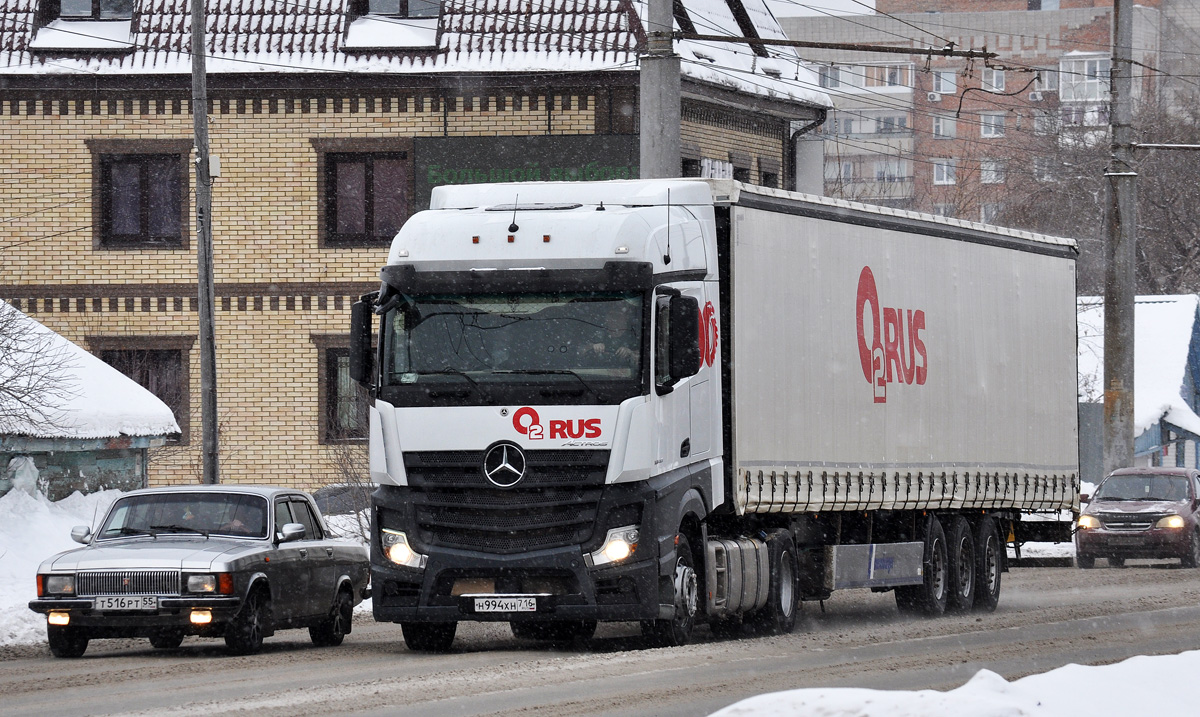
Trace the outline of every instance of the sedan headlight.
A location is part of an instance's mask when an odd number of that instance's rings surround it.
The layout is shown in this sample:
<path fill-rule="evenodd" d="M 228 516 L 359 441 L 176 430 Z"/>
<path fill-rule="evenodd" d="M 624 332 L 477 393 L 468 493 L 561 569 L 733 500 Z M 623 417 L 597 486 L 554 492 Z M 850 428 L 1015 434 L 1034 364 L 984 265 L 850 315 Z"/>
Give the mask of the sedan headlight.
<path fill-rule="evenodd" d="M 415 552 L 410 545 L 404 532 L 387 529 L 381 529 L 381 546 L 388 559 L 395 564 L 418 569 L 423 569 L 427 561 L 427 556 Z"/>
<path fill-rule="evenodd" d="M 1081 515 L 1077 522 L 1077 528 L 1080 530 L 1095 529 L 1100 527 L 1099 520 L 1093 516 L 1089 515 Z"/>
<path fill-rule="evenodd" d="M 216 593 L 218 585 L 216 574 L 195 574 L 187 576 L 187 591 L 190 593 Z"/>
<path fill-rule="evenodd" d="M 47 594 L 60 594 L 75 595 L 75 575 L 46 575 L 44 578 L 44 589 Z"/>
<path fill-rule="evenodd" d="M 639 526 L 633 525 L 610 529 L 600 549 L 588 555 L 588 561 L 592 567 L 598 567 L 606 565 L 619 563 L 628 559 L 636 552 L 639 539 Z"/>
<path fill-rule="evenodd" d="M 1183 517 L 1179 515 L 1170 515 L 1158 520 L 1155 526 L 1156 528 L 1179 529 L 1185 527 L 1185 521 Z"/>

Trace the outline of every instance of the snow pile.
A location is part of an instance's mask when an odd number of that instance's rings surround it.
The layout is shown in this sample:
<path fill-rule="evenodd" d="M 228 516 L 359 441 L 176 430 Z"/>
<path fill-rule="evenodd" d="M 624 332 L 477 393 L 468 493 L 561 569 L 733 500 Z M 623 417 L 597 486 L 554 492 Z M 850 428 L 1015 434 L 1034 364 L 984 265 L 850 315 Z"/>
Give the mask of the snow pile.
<path fill-rule="evenodd" d="M 1133 715 L 1151 711 L 1157 714 L 1194 714 L 1195 700 L 1188 687 L 1200 669 L 1200 650 L 1175 655 L 1134 657 L 1117 664 L 1092 667 L 1072 664 L 1047 672 L 1008 682 L 994 672 L 983 669 L 964 685 L 951 691 L 889 691 L 854 688 L 813 688 L 766 694 L 743 700 L 715 713 L 712 717 L 791 717 L 795 715 L 820 715 L 824 717 L 927 717 L 931 715 L 969 715 L 973 717 L 1015 717 L 1026 714 L 1041 717 L 1069 717 L 1100 714 Z"/>
<path fill-rule="evenodd" d="M 69 538 L 70 529 L 77 525 L 93 525 L 122 492 L 113 490 L 84 495 L 77 492 L 60 501 L 52 502 L 39 493 L 15 489 L 0 497 L 0 645 L 43 642 L 45 638 L 45 618 L 27 608 L 27 603 L 36 597 L 36 574 L 38 565 L 47 558 L 59 552 L 80 546 Z"/>

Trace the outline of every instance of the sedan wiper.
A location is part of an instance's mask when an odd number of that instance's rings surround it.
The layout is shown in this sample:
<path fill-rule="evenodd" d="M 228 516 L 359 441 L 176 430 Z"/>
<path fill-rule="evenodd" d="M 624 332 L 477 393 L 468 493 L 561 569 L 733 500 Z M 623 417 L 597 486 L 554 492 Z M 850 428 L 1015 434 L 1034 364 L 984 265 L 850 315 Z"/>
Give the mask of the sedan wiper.
<path fill-rule="evenodd" d="M 151 531 L 143 529 L 124 526 L 122 527 L 105 531 L 106 536 L 114 534 L 117 535 L 154 535 Z"/>
<path fill-rule="evenodd" d="M 209 535 L 207 531 L 191 527 L 176 525 L 154 525 L 150 526 L 151 531 L 174 533 L 197 533 L 208 539 Z"/>

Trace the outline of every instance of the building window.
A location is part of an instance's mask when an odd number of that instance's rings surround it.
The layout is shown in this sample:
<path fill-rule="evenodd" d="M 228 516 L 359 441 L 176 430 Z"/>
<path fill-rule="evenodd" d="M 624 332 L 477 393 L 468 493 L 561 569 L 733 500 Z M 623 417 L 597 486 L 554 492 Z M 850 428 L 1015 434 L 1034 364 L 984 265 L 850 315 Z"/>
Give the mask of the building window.
<path fill-rule="evenodd" d="M 1185 456 L 1186 458 L 1186 443 L 1182 440 L 1174 442 L 1175 458 L 1175 463 L 1176 467 L 1186 467 Z"/>
<path fill-rule="evenodd" d="M 777 189 L 780 185 L 779 181 L 781 170 L 781 163 L 776 159 L 769 157 L 758 157 L 757 159 L 760 181 L 760 185 Z"/>
<path fill-rule="evenodd" d="M 134 0 L 60 0 L 60 18 L 76 20 L 127 20 L 132 18 L 134 4 Z"/>
<path fill-rule="evenodd" d="M 369 14 L 416 18 L 421 17 L 438 17 L 440 9 L 440 2 L 435 0 L 367 0 L 367 13 Z"/>
<path fill-rule="evenodd" d="M 1047 135 L 1053 133 L 1055 129 L 1054 115 L 1047 110 L 1033 110 L 1034 131 L 1036 135 Z"/>
<path fill-rule="evenodd" d="M 890 115 L 876 118 L 876 133 L 887 134 L 907 131 L 907 117 L 903 115 Z"/>
<path fill-rule="evenodd" d="M 1048 182 L 1053 181 L 1054 177 L 1052 160 L 1048 157 L 1042 156 L 1034 157 L 1033 167 L 1034 177 L 1037 181 L 1044 182 Z"/>
<path fill-rule="evenodd" d="M 981 222 L 987 224 L 995 222 L 1003 209 L 1003 205 L 999 203 L 982 203 L 980 206 L 980 212 Z"/>
<path fill-rule="evenodd" d="M 1059 9 L 1059 0 L 1028 0 L 1027 9 L 1031 11 L 1037 11 L 1041 10 L 1050 11 Z"/>
<path fill-rule="evenodd" d="M 956 121 L 954 117 L 941 115 L 934 115 L 932 119 L 932 132 L 934 139 L 951 139 L 955 137 L 956 133 Z"/>
<path fill-rule="evenodd" d="M 946 217 L 953 217 L 955 214 L 955 205 L 947 203 L 935 203 L 933 206 L 933 213 L 936 215 Z"/>
<path fill-rule="evenodd" d="M 838 160 L 825 162 L 826 179 L 829 181 L 840 181 L 844 183 L 848 183 L 852 181 L 854 176 L 854 167 L 853 162 L 846 160 L 836 161 Z"/>
<path fill-rule="evenodd" d="M 981 86 L 983 90 L 993 92 L 1003 92 L 1005 89 L 1005 74 L 1003 70 L 993 69 L 983 69 Z"/>
<path fill-rule="evenodd" d="M 1064 59 L 1060 61 L 1060 100 L 1065 101 L 1095 101 L 1106 99 L 1108 94 L 1111 59 L 1106 57 L 1096 57 L 1077 59 Z"/>
<path fill-rule="evenodd" d="M 904 180 L 902 161 L 898 159 L 879 160 L 875 164 L 875 181 L 882 183 L 890 183 L 899 182 Z"/>
<path fill-rule="evenodd" d="M 936 185 L 951 185 L 955 184 L 955 175 L 956 161 L 953 159 L 941 158 L 943 159 L 933 159 L 934 178 L 932 182 Z"/>
<path fill-rule="evenodd" d="M 318 350 L 318 431 L 320 443 L 331 443 L 365 440 L 367 436 L 369 397 L 367 390 L 351 379 L 349 369 L 349 349 L 346 344 L 347 338 L 341 335 L 314 335 L 310 336 Z"/>
<path fill-rule="evenodd" d="M 701 177 L 701 159 L 686 158 L 681 159 L 681 177 Z"/>
<path fill-rule="evenodd" d="M 980 164 L 980 181 L 984 184 L 1002 184 L 1005 180 L 1005 172 L 1004 163 L 996 160 L 982 160 Z"/>
<path fill-rule="evenodd" d="M 865 85 L 869 87 L 905 87 L 910 86 L 908 79 L 908 65 L 873 65 L 865 67 L 866 80 Z"/>
<path fill-rule="evenodd" d="M 820 86 L 824 88 L 837 88 L 841 86 L 840 72 L 840 68 L 833 66 L 823 66 L 819 68 L 819 78 Z"/>
<path fill-rule="evenodd" d="M 318 153 L 319 245 L 335 247 L 388 245 L 412 211 L 413 182 L 410 139 L 311 140 Z"/>
<path fill-rule="evenodd" d="M 1058 90 L 1058 82 L 1059 74 L 1057 68 L 1043 68 L 1038 68 L 1038 72 L 1032 90 L 1042 92 L 1054 92 Z"/>
<path fill-rule="evenodd" d="M 932 74 L 932 91 L 943 94 L 955 94 L 957 91 L 957 71 L 950 70 L 948 71 L 934 71 Z"/>
<path fill-rule="evenodd" d="M 190 383 L 189 379 L 190 351 L 195 340 L 194 336 L 179 335 L 161 336 L 86 336 L 87 345 L 93 354 L 155 395 L 171 409 L 182 431 L 177 442 L 185 444 L 189 441 L 190 412 Z"/>
<path fill-rule="evenodd" d="M 88 140 L 86 144 L 92 152 L 93 188 L 93 249 L 161 248 L 166 249 L 187 249 L 188 173 L 188 158 L 193 144 L 192 140 Z"/>
<path fill-rule="evenodd" d="M 1005 137 L 1005 113 L 980 113 L 981 136 L 986 138 Z"/>

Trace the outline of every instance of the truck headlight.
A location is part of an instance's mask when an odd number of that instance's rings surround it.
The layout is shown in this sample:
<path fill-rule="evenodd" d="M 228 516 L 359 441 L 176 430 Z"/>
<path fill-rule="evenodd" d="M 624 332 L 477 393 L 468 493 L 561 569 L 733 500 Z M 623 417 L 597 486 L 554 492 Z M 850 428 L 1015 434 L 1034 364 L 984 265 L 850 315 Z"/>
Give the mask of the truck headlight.
<path fill-rule="evenodd" d="M 1183 517 L 1179 515 L 1170 515 L 1158 520 L 1155 526 L 1156 528 L 1179 529 L 1185 527 L 1185 521 Z"/>
<path fill-rule="evenodd" d="M 639 526 L 634 525 L 610 529 L 600 549 L 586 556 L 591 567 L 597 567 L 619 563 L 628 559 L 636 552 L 639 539 Z"/>
<path fill-rule="evenodd" d="M 218 583 L 216 574 L 195 574 L 187 576 L 187 591 L 190 593 L 213 593 L 217 591 Z"/>
<path fill-rule="evenodd" d="M 415 552 L 408 542 L 405 532 L 386 529 L 381 529 L 381 546 L 386 557 L 395 564 L 418 569 L 423 569 L 427 561 L 427 556 Z"/>
<path fill-rule="evenodd" d="M 75 575 L 47 575 L 44 579 L 45 592 L 49 594 L 62 594 L 75 595 Z"/>
<path fill-rule="evenodd" d="M 1101 527 L 1098 519 L 1090 515 L 1081 515 L 1077 522 L 1077 528 L 1080 530 L 1095 529 Z"/>

